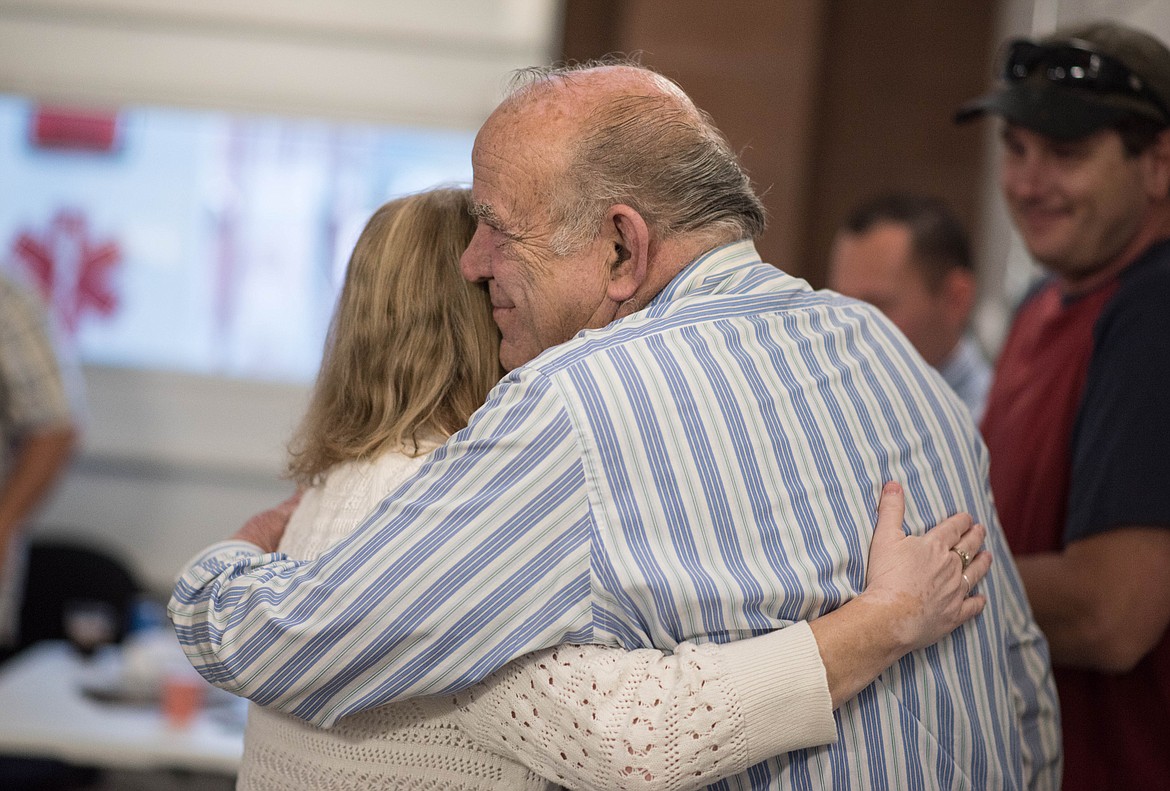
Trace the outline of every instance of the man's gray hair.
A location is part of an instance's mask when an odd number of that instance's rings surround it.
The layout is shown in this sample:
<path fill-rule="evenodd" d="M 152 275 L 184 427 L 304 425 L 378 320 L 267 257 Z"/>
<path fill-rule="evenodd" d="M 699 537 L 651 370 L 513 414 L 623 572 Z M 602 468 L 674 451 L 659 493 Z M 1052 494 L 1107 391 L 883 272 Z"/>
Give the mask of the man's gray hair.
<path fill-rule="evenodd" d="M 513 80 L 511 96 L 553 79 L 572 82 L 576 73 L 599 66 L 626 66 L 646 71 L 664 91 L 622 96 L 599 107 L 584 122 L 579 139 L 571 144 L 566 172 L 551 187 L 549 211 L 555 231 L 550 243 L 554 254 L 569 254 L 595 237 L 602 214 L 613 204 L 627 204 L 639 212 L 657 238 L 664 239 L 696 231 L 721 242 L 758 237 L 765 230 L 766 211 L 725 138 L 704 112 L 696 108 L 677 85 L 647 68 L 628 62 L 596 61 L 580 65 L 524 69 Z"/>

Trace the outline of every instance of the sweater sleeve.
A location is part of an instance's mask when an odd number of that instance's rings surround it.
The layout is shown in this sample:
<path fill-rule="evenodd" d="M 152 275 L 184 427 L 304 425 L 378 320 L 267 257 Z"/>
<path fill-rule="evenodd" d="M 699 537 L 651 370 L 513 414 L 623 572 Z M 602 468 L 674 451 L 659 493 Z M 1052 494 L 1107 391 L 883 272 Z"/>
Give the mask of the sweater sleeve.
<path fill-rule="evenodd" d="M 516 660 L 493 676 L 459 695 L 461 727 L 482 747 L 512 758 L 549 780 L 571 789 L 669 789 L 673 791 L 704 787 L 774 755 L 835 741 L 836 732 L 824 668 L 813 635 L 805 622 L 764 635 L 723 645 L 682 643 L 670 656 L 651 648 L 631 651 L 597 646 L 558 646 Z"/>

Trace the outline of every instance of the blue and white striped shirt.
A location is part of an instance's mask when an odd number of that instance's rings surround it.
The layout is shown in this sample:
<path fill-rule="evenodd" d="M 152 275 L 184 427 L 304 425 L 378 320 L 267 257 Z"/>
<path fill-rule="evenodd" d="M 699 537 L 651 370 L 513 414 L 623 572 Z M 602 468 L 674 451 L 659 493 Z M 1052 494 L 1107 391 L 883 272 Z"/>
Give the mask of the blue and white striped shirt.
<path fill-rule="evenodd" d="M 761 262 L 749 241 L 715 249 L 686 267 L 644 310 L 550 350 L 503 379 L 465 429 L 436 451 L 418 475 L 384 500 L 357 532 L 313 562 L 295 562 L 239 541 L 218 543 L 192 562 L 177 583 L 170 609 L 181 641 L 194 665 L 213 683 L 320 724 L 388 701 L 466 687 L 526 652 L 564 642 L 670 649 L 680 642 L 743 638 L 825 613 L 862 591 L 878 493 L 886 479 L 903 482 L 908 525 L 916 533 L 963 509 L 987 525 L 995 564 L 982 586 L 990 601 L 982 616 L 938 644 L 907 656 L 837 712 L 838 743 L 774 758 L 717 785 L 728 788 L 1020 788 L 1033 770 L 1050 786 L 1059 771 L 1059 733 L 1047 652 L 999 530 L 988 485 L 986 452 L 964 406 L 891 325 L 869 306 L 820 291 Z"/>

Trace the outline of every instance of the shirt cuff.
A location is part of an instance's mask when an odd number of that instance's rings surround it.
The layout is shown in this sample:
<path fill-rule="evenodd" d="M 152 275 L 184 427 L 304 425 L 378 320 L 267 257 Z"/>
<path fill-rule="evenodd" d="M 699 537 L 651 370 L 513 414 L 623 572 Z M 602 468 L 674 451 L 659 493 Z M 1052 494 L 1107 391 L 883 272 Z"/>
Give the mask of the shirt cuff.
<path fill-rule="evenodd" d="M 176 579 L 177 581 L 198 570 L 206 570 L 209 563 L 227 564 L 238 558 L 250 558 L 263 556 L 265 552 L 258 546 L 247 541 L 233 538 L 220 541 L 203 549 L 194 556 L 184 565 Z"/>
<path fill-rule="evenodd" d="M 798 623 L 754 638 L 729 642 L 720 646 L 720 660 L 733 687 L 737 690 L 745 720 L 745 733 L 751 765 L 786 752 L 835 742 L 837 735 L 825 669 L 815 639 L 807 622 Z"/>

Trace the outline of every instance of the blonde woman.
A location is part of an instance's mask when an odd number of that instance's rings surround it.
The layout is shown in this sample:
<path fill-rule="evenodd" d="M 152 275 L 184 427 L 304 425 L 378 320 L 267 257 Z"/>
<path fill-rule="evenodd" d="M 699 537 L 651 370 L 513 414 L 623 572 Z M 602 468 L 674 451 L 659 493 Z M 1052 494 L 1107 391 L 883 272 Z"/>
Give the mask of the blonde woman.
<path fill-rule="evenodd" d="M 696 788 L 741 771 L 770 756 L 835 740 L 832 709 L 853 696 L 906 651 L 931 643 L 983 608 L 981 596 L 968 599 L 958 620 L 951 552 L 926 551 L 925 541 L 902 536 L 901 489 L 886 487 L 865 593 L 832 614 L 766 635 L 721 646 L 683 644 L 672 654 L 590 646 L 560 646 L 521 658 L 464 693 L 397 702 L 350 716 L 326 731 L 275 710 L 251 705 L 238 787 L 246 791 L 313 789 L 541 789 L 554 784 L 577 788 Z M 388 202 L 372 215 L 353 251 L 311 403 L 291 446 L 290 474 L 303 492 L 301 499 L 253 518 L 256 523 L 288 520 L 279 550 L 294 558 L 313 558 L 359 526 L 380 501 L 420 468 L 426 455 L 465 424 L 499 378 L 498 335 L 485 289 L 461 279 L 458 258 L 474 232 L 467 190 L 440 189 Z M 950 534 L 942 546 L 960 544 L 973 556 L 982 544 L 982 529 L 957 516 L 937 529 Z M 986 553 L 980 553 L 966 576 L 976 584 L 987 569 Z"/>

